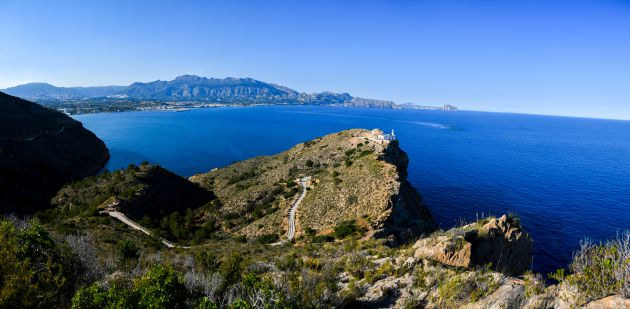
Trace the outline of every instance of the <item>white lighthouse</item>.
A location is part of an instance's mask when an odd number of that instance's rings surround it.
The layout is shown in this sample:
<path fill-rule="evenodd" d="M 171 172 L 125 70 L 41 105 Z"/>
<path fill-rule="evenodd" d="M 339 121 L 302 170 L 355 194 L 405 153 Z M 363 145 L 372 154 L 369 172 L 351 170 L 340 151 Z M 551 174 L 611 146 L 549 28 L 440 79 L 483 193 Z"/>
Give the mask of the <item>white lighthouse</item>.
<path fill-rule="evenodd" d="M 381 138 L 382 140 L 391 141 L 395 140 L 397 139 L 393 129 L 392 128 L 391 133 L 387 134 L 383 134 Z"/>

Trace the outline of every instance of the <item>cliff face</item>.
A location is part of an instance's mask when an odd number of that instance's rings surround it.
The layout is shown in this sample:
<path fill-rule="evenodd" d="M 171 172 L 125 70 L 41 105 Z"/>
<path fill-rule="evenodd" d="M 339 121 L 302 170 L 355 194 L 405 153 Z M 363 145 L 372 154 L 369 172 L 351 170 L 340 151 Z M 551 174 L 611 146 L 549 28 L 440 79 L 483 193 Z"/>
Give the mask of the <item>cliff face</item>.
<path fill-rule="evenodd" d="M 292 203 L 297 200 L 301 188 L 296 184 L 303 176 L 311 176 L 307 191 L 299 206 L 296 216 L 296 237 L 311 233 L 326 235 L 332 233 L 333 228 L 344 222 L 352 220 L 366 231 L 366 235 L 378 238 L 386 238 L 395 242 L 433 231 L 436 226 L 429 212 L 422 203 L 421 197 L 406 180 L 407 156 L 399 147 L 397 141 L 379 141 L 373 131 L 355 129 L 332 134 L 303 143 L 277 155 L 254 158 L 203 174 L 194 176 L 190 179 L 215 192 L 222 205 L 221 211 L 229 217 L 239 217 L 232 231 L 250 237 L 268 234 L 284 235 L 288 227 L 287 213 Z"/>
<path fill-rule="evenodd" d="M 1 93 L 0 94 L 0 210 L 4 212 L 28 212 L 47 207 L 50 199 L 63 184 L 95 173 L 105 164 L 109 157 L 109 153 L 104 143 L 91 132 L 82 127 L 81 123 L 61 113 L 44 108 L 34 103 Z"/>

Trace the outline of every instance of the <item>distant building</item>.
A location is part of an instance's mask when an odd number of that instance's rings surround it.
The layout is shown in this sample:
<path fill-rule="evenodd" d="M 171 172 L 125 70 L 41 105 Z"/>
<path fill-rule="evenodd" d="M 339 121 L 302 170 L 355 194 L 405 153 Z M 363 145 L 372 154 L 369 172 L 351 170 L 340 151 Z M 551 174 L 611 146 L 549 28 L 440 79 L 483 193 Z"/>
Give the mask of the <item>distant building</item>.
<path fill-rule="evenodd" d="M 376 138 L 377 140 L 392 141 L 397 139 L 393 129 L 392 128 L 391 133 L 387 134 L 386 134 L 379 130 L 378 131 L 376 135 Z"/>
<path fill-rule="evenodd" d="M 393 129 L 392 129 L 390 134 L 384 134 L 383 136 L 383 140 L 392 141 L 397 139 Z"/>
<path fill-rule="evenodd" d="M 452 105 L 446 104 L 443 106 L 443 110 L 448 111 L 457 111 L 458 109 L 457 107 Z"/>

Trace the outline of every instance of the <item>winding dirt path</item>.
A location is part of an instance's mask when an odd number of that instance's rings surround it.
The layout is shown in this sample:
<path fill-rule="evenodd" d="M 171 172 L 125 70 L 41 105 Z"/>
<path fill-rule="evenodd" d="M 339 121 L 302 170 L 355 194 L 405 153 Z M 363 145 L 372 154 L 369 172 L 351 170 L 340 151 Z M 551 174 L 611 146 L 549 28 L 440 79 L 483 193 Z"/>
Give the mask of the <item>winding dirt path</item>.
<path fill-rule="evenodd" d="M 288 222 L 288 226 L 287 237 L 289 241 L 293 239 L 295 235 L 295 217 L 297 208 L 305 196 L 307 191 L 306 183 L 310 180 L 310 175 L 302 178 L 299 182 L 302 187 L 302 191 L 300 195 L 296 201 L 292 205 L 289 210 L 288 215 L 289 215 Z"/>

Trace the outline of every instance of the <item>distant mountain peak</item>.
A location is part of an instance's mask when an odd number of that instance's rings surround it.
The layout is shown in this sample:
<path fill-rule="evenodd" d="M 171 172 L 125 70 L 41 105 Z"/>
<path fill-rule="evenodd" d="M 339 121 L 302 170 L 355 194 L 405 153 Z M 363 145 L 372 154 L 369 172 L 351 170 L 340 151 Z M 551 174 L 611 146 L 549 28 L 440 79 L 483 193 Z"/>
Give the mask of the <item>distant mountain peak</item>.
<path fill-rule="evenodd" d="M 194 75 L 184 74 L 186 75 L 181 75 L 176 77 L 174 80 L 175 81 L 192 81 L 207 80 L 207 78 Z"/>
<path fill-rule="evenodd" d="M 31 83 L 6 89 L 7 93 L 23 98 L 43 101 L 88 99 L 97 98 L 114 98 L 130 100 L 144 100 L 190 102 L 204 102 L 226 104 L 292 104 L 331 105 L 378 108 L 427 108 L 422 106 L 408 105 L 399 105 L 392 101 L 367 99 L 354 97 L 347 93 L 338 93 L 327 91 L 316 93 L 302 93 L 287 87 L 246 77 L 242 78 L 231 77 L 219 78 L 210 78 L 189 74 L 183 74 L 169 81 L 135 82 L 128 86 L 86 87 L 58 87 L 45 83 Z M 431 109 L 457 110 L 454 106 L 443 107 L 432 107 Z"/>

